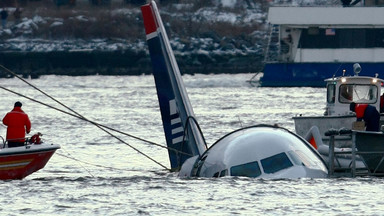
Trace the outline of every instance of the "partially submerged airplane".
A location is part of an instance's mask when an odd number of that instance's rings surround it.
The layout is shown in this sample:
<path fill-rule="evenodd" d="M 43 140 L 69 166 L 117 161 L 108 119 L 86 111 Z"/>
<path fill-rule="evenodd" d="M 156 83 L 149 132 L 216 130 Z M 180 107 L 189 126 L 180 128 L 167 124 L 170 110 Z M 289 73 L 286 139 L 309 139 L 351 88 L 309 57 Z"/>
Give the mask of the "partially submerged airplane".
<path fill-rule="evenodd" d="M 243 128 L 228 134 L 208 148 L 192 109 L 183 81 L 158 10 L 155 1 L 141 7 L 144 20 L 147 41 L 151 58 L 159 103 L 171 166 L 172 170 L 179 171 L 180 177 L 211 177 L 238 176 L 270 178 L 298 178 L 307 177 L 311 178 L 326 177 L 328 173 L 327 166 L 319 154 L 309 143 L 299 136 L 283 128 L 277 126 L 259 125 Z"/>

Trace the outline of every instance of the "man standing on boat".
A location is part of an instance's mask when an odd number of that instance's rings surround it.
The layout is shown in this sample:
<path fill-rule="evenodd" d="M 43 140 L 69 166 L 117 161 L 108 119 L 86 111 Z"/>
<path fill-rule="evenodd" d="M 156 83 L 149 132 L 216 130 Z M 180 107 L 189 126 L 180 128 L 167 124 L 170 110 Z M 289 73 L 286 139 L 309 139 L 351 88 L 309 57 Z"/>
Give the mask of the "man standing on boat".
<path fill-rule="evenodd" d="M 374 106 L 366 104 L 357 104 L 353 102 L 350 105 L 350 110 L 356 113 L 357 122 L 358 121 L 364 120 L 364 121 L 366 125 L 366 131 L 379 131 L 380 125 L 380 115 L 376 108 Z"/>
<path fill-rule="evenodd" d="M 21 108 L 22 104 L 19 101 L 14 104 L 14 107 L 12 111 L 6 114 L 6 115 L 3 119 L 3 124 L 7 126 L 7 134 L 6 139 L 8 142 L 8 147 L 16 147 L 23 146 L 25 141 L 25 133 L 29 133 L 31 129 L 31 123 L 28 116 Z"/>

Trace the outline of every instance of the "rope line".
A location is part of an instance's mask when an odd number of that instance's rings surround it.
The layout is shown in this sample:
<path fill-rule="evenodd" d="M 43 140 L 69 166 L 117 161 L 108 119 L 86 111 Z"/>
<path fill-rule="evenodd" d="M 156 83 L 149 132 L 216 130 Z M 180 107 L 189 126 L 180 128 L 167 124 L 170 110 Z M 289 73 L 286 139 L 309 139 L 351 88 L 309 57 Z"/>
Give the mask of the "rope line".
<path fill-rule="evenodd" d="M 14 91 L 6 88 L 2 86 L 0 86 L 0 88 L 4 90 L 22 97 L 50 108 L 63 113 L 79 119 L 110 130 L 119 133 L 130 137 L 147 143 L 153 145 L 170 150 L 177 152 L 180 154 L 184 154 L 189 156 L 193 156 L 193 155 L 186 153 L 170 147 L 164 146 L 160 144 L 138 137 L 116 129 L 110 127 L 93 121 L 73 114 L 55 107 L 45 103 L 29 97 Z"/>
<path fill-rule="evenodd" d="M 70 159 L 75 161 L 89 165 L 95 166 L 96 167 L 108 169 L 112 170 L 127 171 L 142 171 L 144 170 L 128 169 L 124 169 L 118 168 L 107 166 L 91 163 L 86 161 L 80 160 L 76 158 L 71 155 L 66 151 L 70 156 L 69 156 L 59 153 L 56 152 L 57 155 Z M 87 171 L 89 172 L 88 169 Z M 91 175 L 93 176 L 92 173 Z"/>
<path fill-rule="evenodd" d="M 180 154 L 184 154 L 189 156 L 193 156 L 193 155 L 186 153 L 170 147 L 164 146 L 160 144 L 147 140 L 144 139 L 118 130 L 102 124 L 100 124 L 91 120 L 82 118 L 82 117 L 73 114 L 66 111 L 53 106 L 37 100 L 14 91 L 9 89 L 2 86 L 0 86 L 0 88 L 4 90 L 14 94 L 32 101 L 39 104 L 63 113 L 87 122 L 91 123 L 95 125 L 99 125 L 99 126 L 110 130 L 127 136 L 138 140 L 146 143 L 170 150 L 177 152 Z"/>
<path fill-rule="evenodd" d="M 86 168 L 80 163 L 79 163 L 81 167 L 87 171 L 93 178 L 95 176 Z M 74 160 L 78 162 L 82 162 L 79 160 L 77 160 L 71 156 L 72 157 L 61 155 L 63 154 L 57 153 L 55 154 L 57 154 L 61 156 L 62 156 L 73 159 Z M 69 152 L 68 153 L 65 149 L 61 148 L 63 150 L 69 155 L 70 155 Z"/>
<path fill-rule="evenodd" d="M 137 152 L 165 169 L 170 170 L 168 168 L 141 151 L 129 144 L 105 129 L 106 127 L 103 126 L 97 123 L 86 118 L 80 114 L 64 104 L 54 98 L 41 90 L 30 83 L 16 74 L 12 71 L 0 64 L 0 68 L 4 69 L 7 72 L 13 75 L 19 79 L 27 84 L 54 101 L 76 114 L 75 116 L 74 114 L 61 110 L 65 113 L 72 116 L 88 122 L 94 125 L 111 136 L 115 138 L 121 142 L 125 144 Z M 59 111 L 62 111 L 59 109 L 54 107 L 36 100 L 16 92 L 5 88 L 5 87 L 0 86 L 0 88 L 13 93 L 20 96 L 49 107 Z M 116 130 L 108 127 L 108 129 L 115 131 Z M 134 137 L 130 135 L 129 136 L 134 138 L 138 138 L 139 137 Z M 143 141 L 141 138 L 139 139 Z"/>
<path fill-rule="evenodd" d="M 71 113 L 65 111 L 39 101 L 11 90 L 6 88 L 2 86 L 0 86 L 0 88 L 17 95 L 21 97 L 23 97 L 35 102 L 46 106 L 51 108 L 62 112 L 72 116 L 88 122 L 91 123 L 99 128 L 111 136 L 115 138 L 121 142 L 125 144 L 139 153 L 156 163 L 162 167 L 166 169 L 168 169 L 168 168 L 153 159 L 152 158 L 136 148 L 124 141 L 120 138 L 111 133 L 105 129 L 103 128 L 97 123 L 87 119 L 80 116 L 75 115 Z"/>

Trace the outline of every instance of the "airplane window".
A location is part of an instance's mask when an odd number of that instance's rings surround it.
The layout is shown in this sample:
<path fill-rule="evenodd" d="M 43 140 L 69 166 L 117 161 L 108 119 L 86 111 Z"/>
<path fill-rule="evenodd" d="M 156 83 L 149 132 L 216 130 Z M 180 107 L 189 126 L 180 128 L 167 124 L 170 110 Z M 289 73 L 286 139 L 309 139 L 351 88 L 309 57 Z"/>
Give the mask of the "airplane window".
<path fill-rule="evenodd" d="M 261 160 L 261 163 L 263 167 L 265 173 L 274 173 L 279 171 L 290 167 L 294 165 L 292 163 L 289 159 L 287 155 L 284 152 Z"/>
<path fill-rule="evenodd" d="M 296 150 L 295 153 L 300 159 L 303 162 L 304 166 L 308 167 L 309 168 L 313 168 L 317 167 L 316 163 L 311 160 L 311 159 L 307 157 L 305 153 L 299 150 Z"/>
<path fill-rule="evenodd" d="M 228 171 L 226 170 L 222 170 L 221 172 L 217 172 L 212 176 L 217 178 L 218 177 L 222 177 L 226 176 Z"/>
<path fill-rule="evenodd" d="M 226 170 L 224 170 L 220 172 L 220 177 L 226 176 L 228 171 Z"/>
<path fill-rule="evenodd" d="M 261 175 L 261 171 L 259 165 L 257 161 L 249 163 L 238 165 L 239 166 L 234 166 L 230 168 L 231 174 L 231 176 L 240 176 L 253 177 L 257 177 Z"/>
<path fill-rule="evenodd" d="M 197 166 L 197 169 L 193 169 L 196 170 L 196 175 L 199 176 L 201 170 L 208 155 L 204 155 L 199 162 Z"/>
<path fill-rule="evenodd" d="M 294 163 L 294 164 L 303 166 L 305 165 L 302 161 L 300 157 L 297 153 L 293 151 L 288 151 L 290 152 L 287 152 L 290 157 Z"/>

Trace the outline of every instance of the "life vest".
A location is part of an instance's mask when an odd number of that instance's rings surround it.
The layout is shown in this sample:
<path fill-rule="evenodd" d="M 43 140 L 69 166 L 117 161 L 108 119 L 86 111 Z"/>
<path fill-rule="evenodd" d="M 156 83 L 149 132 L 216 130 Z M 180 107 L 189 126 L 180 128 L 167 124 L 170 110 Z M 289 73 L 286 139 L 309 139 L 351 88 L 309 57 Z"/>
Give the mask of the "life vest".
<path fill-rule="evenodd" d="M 34 144 L 39 144 L 43 143 L 41 141 L 40 135 L 41 136 L 43 135 L 40 133 L 36 133 L 38 134 L 34 134 L 29 140 L 29 143 Z"/>
<path fill-rule="evenodd" d="M 366 109 L 368 106 L 368 104 L 356 104 L 355 109 L 355 111 L 357 119 L 362 119 L 364 117 L 364 113 Z"/>

